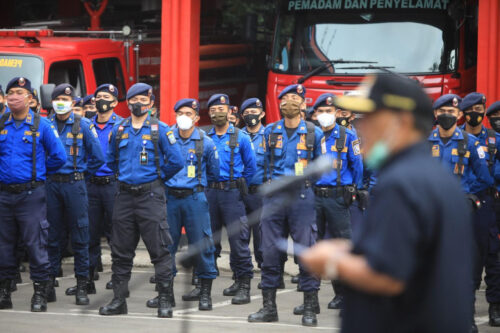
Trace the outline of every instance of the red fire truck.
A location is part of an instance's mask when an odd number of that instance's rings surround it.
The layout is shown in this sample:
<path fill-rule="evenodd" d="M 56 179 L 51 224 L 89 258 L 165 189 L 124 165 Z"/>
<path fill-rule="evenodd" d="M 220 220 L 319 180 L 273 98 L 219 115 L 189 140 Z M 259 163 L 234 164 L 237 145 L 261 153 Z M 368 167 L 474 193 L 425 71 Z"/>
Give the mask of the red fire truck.
<path fill-rule="evenodd" d="M 386 70 L 405 74 L 419 81 L 433 99 L 444 93 L 464 94 L 476 89 L 476 72 L 478 36 L 478 1 L 452 0 L 434 0 L 430 1 L 410 0 L 282 0 L 278 2 L 278 14 L 271 57 L 269 63 L 266 104 L 268 122 L 276 121 L 279 117 L 277 95 L 288 85 L 301 82 L 307 89 L 307 102 L 310 107 L 319 95 L 325 92 L 332 92 L 338 95 L 355 88 L 366 74 Z"/>

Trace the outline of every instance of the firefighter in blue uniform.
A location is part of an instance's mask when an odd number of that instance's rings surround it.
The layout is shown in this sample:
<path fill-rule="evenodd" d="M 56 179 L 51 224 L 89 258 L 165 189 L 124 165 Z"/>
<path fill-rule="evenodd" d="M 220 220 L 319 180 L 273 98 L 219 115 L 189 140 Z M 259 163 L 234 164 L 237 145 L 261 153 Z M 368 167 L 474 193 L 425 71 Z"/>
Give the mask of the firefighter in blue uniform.
<path fill-rule="evenodd" d="M 154 265 L 158 292 L 158 318 L 172 317 L 171 288 L 173 262 L 169 247 L 173 243 L 168 229 L 164 181 L 168 180 L 184 167 L 182 155 L 173 133 L 167 125 L 150 116 L 149 112 L 153 104 L 151 99 L 152 87 L 144 83 L 138 83 L 130 87 L 125 98 L 132 115 L 118 123 L 112 130 L 106 160 L 107 165 L 118 177 L 118 188 L 114 204 L 112 219 L 111 249 L 112 253 L 112 284 L 114 296 L 111 302 L 99 310 L 100 315 L 118 315 L 127 313 L 126 297 L 136 248 L 141 237 L 143 240 Z"/>
<path fill-rule="evenodd" d="M 211 222 L 216 246 L 215 261 L 219 256 L 221 251 L 220 238 L 220 232 L 223 225 L 229 230 L 238 230 L 240 234 L 234 233 L 229 237 L 230 249 L 230 265 L 235 277 L 235 283 L 223 291 L 224 296 L 234 296 L 231 304 L 245 304 L 250 302 L 250 281 L 253 276 L 253 266 L 248 242 L 250 237 L 244 204 L 241 197 L 247 193 L 247 187 L 255 173 L 256 169 L 255 155 L 253 151 L 250 139 L 246 134 L 229 123 L 228 116 L 230 109 L 228 96 L 224 94 L 217 94 L 210 97 L 208 101 L 209 113 L 212 123 L 216 126 L 207 133 L 215 143 L 219 155 L 220 173 L 217 181 L 209 183 L 206 193 L 209 204 Z"/>
<path fill-rule="evenodd" d="M 481 209 L 474 211 L 474 223 L 479 254 L 476 265 L 475 276 L 476 288 L 479 288 L 482 277 L 483 267 L 486 272 L 485 281 L 487 286 L 486 291 L 486 298 L 489 305 L 489 324 L 492 326 L 500 326 L 500 262 L 498 255 L 500 248 L 500 241 L 498 237 L 499 232 L 496 220 L 494 205 L 495 198 L 498 194 L 496 188 L 478 180 L 473 179 L 471 191 L 478 197 L 481 202 Z M 487 129 L 483 124 L 486 112 L 486 98 L 483 94 L 476 92 L 472 92 L 464 97 L 459 106 L 465 117 L 466 121 L 462 129 L 476 137 L 479 141 L 479 145 L 483 151 L 491 176 L 495 178 L 500 175 L 494 175 L 497 151 L 496 134 L 493 129 Z"/>
<path fill-rule="evenodd" d="M 248 194 L 243 196 L 243 201 L 246 209 L 247 215 L 261 211 L 263 202 L 263 198 L 258 192 L 258 187 L 269 180 L 269 167 L 265 157 L 266 145 L 264 134 L 265 126 L 261 123 L 265 115 L 262 101 L 257 98 L 249 98 L 242 103 L 240 110 L 245 127 L 241 130 L 250 137 L 256 158 L 257 171 L 250 182 L 248 188 Z M 261 239 L 260 222 L 251 226 L 250 229 L 253 239 L 254 257 L 260 270 L 263 261 L 261 249 L 260 250 Z M 284 270 L 284 265 L 287 258 L 286 253 L 283 257 L 280 282 L 278 289 L 284 289 L 285 287 L 283 276 Z M 261 283 L 259 283 L 257 288 L 261 289 Z"/>
<path fill-rule="evenodd" d="M 56 130 L 52 124 L 29 109 L 31 83 L 27 78 L 17 77 L 10 81 L 6 87 L 7 99 L 10 111 L 3 114 L 0 120 L 0 185 L 0 252 L 0 309 L 7 309 L 12 308 L 10 293 L 10 281 L 15 278 L 18 267 L 15 252 L 18 236 L 20 235 L 28 251 L 30 264 L 30 276 L 34 283 L 34 294 L 31 301 L 31 311 L 38 312 L 46 311 L 47 307 L 46 291 L 50 272 L 50 265 L 47 250 L 49 225 L 46 215 L 46 192 L 44 184 L 47 172 L 54 172 L 63 166 L 66 161 L 66 153 Z"/>
<path fill-rule="evenodd" d="M 486 160 L 486 155 L 477 138 L 457 127 L 457 120 L 463 115 L 459 108 L 459 104 L 461 100 L 459 96 L 452 94 L 446 94 L 437 99 L 433 105 L 434 112 L 437 122 L 437 128 L 433 130 L 429 137 L 433 157 L 440 160 L 445 167 L 458 177 L 461 183 L 462 187 L 474 209 L 474 217 L 477 217 L 477 211 L 482 209 L 478 203 L 479 199 L 474 195 L 476 186 L 487 188 L 493 186 L 493 180 L 489 172 Z M 478 236 L 481 235 L 479 222 L 476 220 L 474 224 L 476 231 L 476 241 L 479 256 L 480 249 L 485 245 L 480 244 Z M 474 276 L 474 287 L 478 287 L 478 277 Z M 474 323 L 473 330 L 477 330 Z M 475 260 L 479 264 L 479 258 Z M 490 279 L 487 278 L 487 286 Z M 489 242 L 486 238 L 485 242 Z"/>
<path fill-rule="evenodd" d="M 208 183 L 217 180 L 219 175 L 219 160 L 216 148 L 211 138 L 194 125 L 199 119 L 199 102 L 194 99 L 186 98 L 178 101 L 174 107 L 177 124 L 173 130 L 176 140 L 180 146 L 185 164 L 184 168 L 173 177 L 166 182 L 167 210 L 167 219 L 173 241 L 171 252 L 175 257 L 181 235 L 181 228 L 185 228 L 189 244 L 198 244 L 206 240 L 210 245 L 198 257 L 196 261 L 195 274 L 199 278 L 194 292 L 189 293 L 192 297 L 183 297 L 183 300 L 199 300 L 199 310 L 212 310 L 211 292 L 212 282 L 217 277 L 217 272 L 215 268 L 214 255 L 215 249 L 213 245 L 211 226 L 207 199 L 204 191 Z M 147 302 L 147 307 L 157 307 L 158 297 Z M 174 276 L 176 271 L 174 260 Z"/>
<path fill-rule="evenodd" d="M 318 97 L 313 108 L 325 137 L 326 153 L 334 158 L 333 170 L 319 179 L 314 186 L 316 214 L 316 221 L 318 228 L 318 239 L 337 238 L 351 239 L 351 221 L 350 206 L 355 201 L 356 189 L 362 187 L 363 167 L 359 140 L 356 133 L 335 121 L 337 111 L 334 105 L 335 97 L 332 93 L 325 93 Z M 331 280 L 335 296 L 327 306 L 331 309 L 341 309 L 343 299 L 342 286 L 339 281 Z M 295 314 L 303 314 L 303 305 L 293 310 Z M 319 304 L 317 304 L 316 313 L 320 312 Z"/>
<path fill-rule="evenodd" d="M 52 104 L 55 114 L 51 115 L 49 119 L 58 132 L 60 139 L 65 147 L 68 159 L 65 164 L 58 172 L 49 175 L 47 183 L 47 215 L 50 226 L 49 231 L 49 258 L 51 265 L 51 282 L 48 288 L 48 302 L 56 301 L 55 289 L 53 284 L 61 264 L 61 249 L 66 245 L 60 243 L 66 233 L 71 234 L 71 242 L 75 260 L 74 268 L 77 281 L 77 289 L 75 295 L 76 305 L 88 305 L 87 287 L 89 276 L 89 236 L 88 203 L 85 181 L 85 173 L 92 175 L 104 164 L 104 155 L 99 145 L 98 137 L 94 127 L 89 120 L 73 114 L 72 109 L 74 105 L 74 88 L 68 84 L 61 84 L 56 87 L 52 93 Z"/>
<path fill-rule="evenodd" d="M 83 100 L 81 97 L 77 96 L 74 97 L 74 102 L 72 110 L 74 115 L 77 115 L 81 117 L 84 117 L 83 104 Z"/>
<path fill-rule="evenodd" d="M 82 103 L 85 118 L 91 119 L 97 114 L 96 103 L 94 95 L 92 94 L 93 95 L 88 95 L 84 97 Z"/>
<path fill-rule="evenodd" d="M 98 267 L 101 260 L 101 236 L 105 235 L 109 244 L 111 232 L 111 221 L 113 209 L 114 197 L 116 193 L 117 186 L 116 177 L 113 171 L 105 163 L 95 174 L 88 176 L 86 182 L 88 195 L 89 217 L 89 281 L 87 290 L 89 294 L 96 294 L 94 279 L 98 279 Z M 91 119 L 91 121 L 97 133 L 101 149 L 105 156 L 109 143 L 109 136 L 114 125 L 123 119 L 114 113 L 114 109 L 118 104 L 118 90 L 113 84 L 103 84 L 97 88 L 94 94 L 97 98 L 98 114 Z M 66 295 L 74 295 L 76 291 L 76 287 L 71 287 L 66 290 Z M 92 99 L 85 97 L 83 101 Z"/>
<path fill-rule="evenodd" d="M 307 247 L 313 245 L 316 241 L 317 236 L 316 213 L 314 205 L 315 201 L 311 180 L 306 180 L 293 195 L 293 199 L 289 207 L 283 207 L 285 201 L 289 201 L 290 193 L 279 193 L 264 199 L 261 223 L 262 237 L 261 249 L 263 254 L 262 279 L 263 308 L 248 317 L 249 322 L 269 322 L 278 320 L 276 301 L 276 290 L 279 285 L 279 281 L 281 266 L 281 256 L 277 244 L 288 230 L 294 242 Z M 265 128 L 266 148 L 266 155 L 269 166 L 271 180 L 278 179 L 283 176 L 302 175 L 308 163 L 326 152 L 325 141 L 321 129 L 301 119 L 300 112 L 305 102 L 305 88 L 301 85 L 292 85 L 285 88 L 280 94 L 280 110 L 285 119 L 269 125 Z M 299 280 L 299 286 L 304 293 L 304 306 L 302 324 L 306 326 L 317 326 L 317 320 L 315 310 L 318 300 L 319 281 L 304 270 L 299 262 L 300 273 Z"/>

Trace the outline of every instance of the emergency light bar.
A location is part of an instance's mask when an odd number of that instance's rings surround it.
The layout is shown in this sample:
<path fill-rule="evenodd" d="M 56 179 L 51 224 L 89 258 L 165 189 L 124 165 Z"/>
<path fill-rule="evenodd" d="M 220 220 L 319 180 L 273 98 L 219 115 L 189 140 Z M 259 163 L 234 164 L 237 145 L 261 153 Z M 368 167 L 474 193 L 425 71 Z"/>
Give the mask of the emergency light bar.
<path fill-rule="evenodd" d="M 54 31 L 50 29 L 0 29 L 0 37 L 15 37 L 26 38 L 47 37 L 51 37 L 54 35 Z"/>

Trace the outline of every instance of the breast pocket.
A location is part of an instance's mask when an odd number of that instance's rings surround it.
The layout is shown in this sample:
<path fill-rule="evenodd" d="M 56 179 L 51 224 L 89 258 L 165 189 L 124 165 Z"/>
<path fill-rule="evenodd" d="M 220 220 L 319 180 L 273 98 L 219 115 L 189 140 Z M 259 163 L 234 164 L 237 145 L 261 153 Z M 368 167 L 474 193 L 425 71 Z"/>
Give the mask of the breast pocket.
<path fill-rule="evenodd" d="M 66 138 L 65 144 L 66 150 L 68 155 L 71 156 L 75 155 L 74 149 L 75 150 L 73 143 L 73 138 Z M 76 142 L 76 155 L 78 156 L 82 156 L 84 152 L 83 151 L 83 140 L 81 139 L 77 139 Z"/>
<path fill-rule="evenodd" d="M 262 147 L 258 147 L 255 151 L 256 159 L 256 164 L 259 166 L 263 166 L 265 162 L 265 152 L 263 148 Z"/>
<path fill-rule="evenodd" d="M 231 152 L 231 147 L 230 149 L 229 145 L 225 145 L 224 149 L 228 154 L 229 157 Z M 240 149 L 237 145 L 234 149 L 234 153 L 235 155 L 239 153 Z"/>
<path fill-rule="evenodd" d="M 451 159 L 453 164 L 454 164 L 458 163 L 459 159 L 459 156 L 457 155 L 452 155 L 452 158 Z M 469 158 L 464 156 L 463 160 L 463 164 L 466 165 L 470 164 L 469 163 Z"/>
<path fill-rule="evenodd" d="M 155 153 L 154 147 L 154 143 L 152 141 L 148 140 L 146 140 L 146 144 L 142 146 L 148 154 L 148 158 L 150 161 L 154 161 Z"/>

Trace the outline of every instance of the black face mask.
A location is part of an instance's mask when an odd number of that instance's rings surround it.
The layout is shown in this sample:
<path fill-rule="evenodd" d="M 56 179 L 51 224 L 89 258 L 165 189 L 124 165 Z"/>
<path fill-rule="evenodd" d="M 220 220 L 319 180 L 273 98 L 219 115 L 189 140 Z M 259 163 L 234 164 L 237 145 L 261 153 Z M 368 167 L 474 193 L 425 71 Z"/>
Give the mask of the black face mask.
<path fill-rule="evenodd" d="M 457 121 L 457 117 L 450 114 L 444 113 L 446 114 L 442 114 L 437 117 L 437 122 L 439 126 L 445 130 L 448 130 L 454 126 L 452 125 L 455 125 Z"/>
<path fill-rule="evenodd" d="M 318 120 L 309 120 L 316 126 L 321 127 L 321 126 Z"/>
<path fill-rule="evenodd" d="M 85 114 L 85 118 L 86 118 L 90 119 L 94 117 L 97 113 L 96 111 L 86 111 Z"/>
<path fill-rule="evenodd" d="M 351 117 L 337 117 L 336 119 L 336 123 L 339 125 L 344 126 L 348 126 L 349 124 L 349 118 Z"/>
<path fill-rule="evenodd" d="M 99 113 L 104 113 L 109 111 L 112 110 L 111 105 L 115 101 L 109 101 L 101 99 L 96 101 L 96 108 Z"/>
<path fill-rule="evenodd" d="M 490 122 L 491 126 L 495 132 L 500 133 L 500 117 L 490 117 Z"/>
<path fill-rule="evenodd" d="M 144 115 L 149 112 L 148 104 L 143 104 L 139 102 L 136 103 L 130 104 L 128 105 L 129 109 L 134 116 L 139 117 L 143 116 Z"/>
<path fill-rule="evenodd" d="M 260 114 L 249 114 L 242 117 L 246 125 L 250 127 L 253 127 L 260 123 Z"/>
<path fill-rule="evenodd" d="M 466 120 L 466 121 L 470 126 L 475 127 L 481 124 L 481 123 L 484 118 L 484 113 L 480 112 L 470 112 L 465 114 Z"/>

